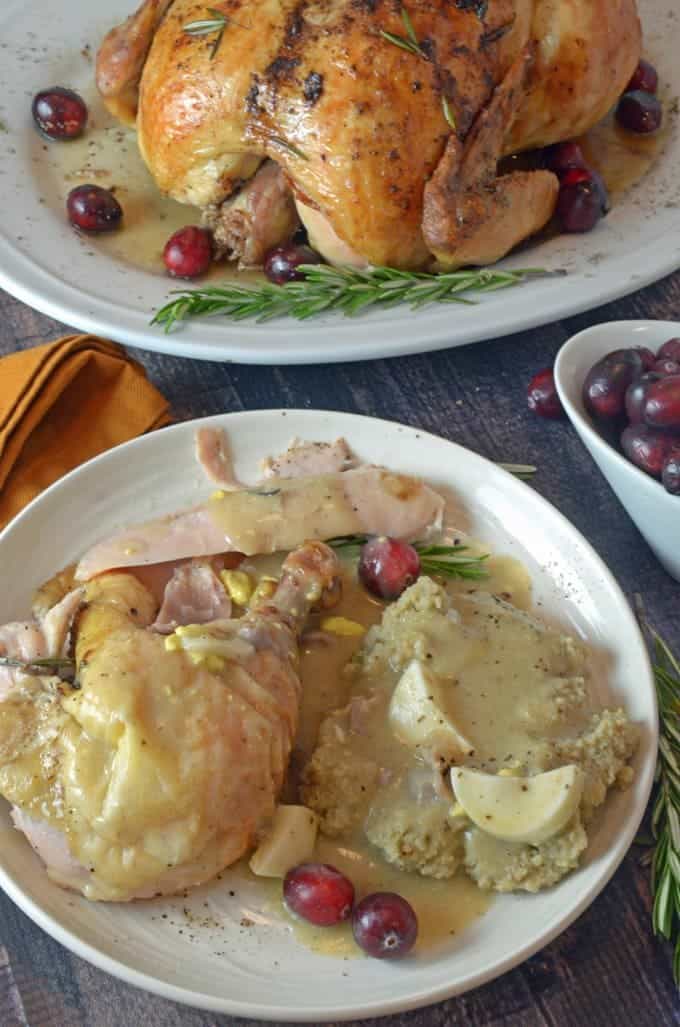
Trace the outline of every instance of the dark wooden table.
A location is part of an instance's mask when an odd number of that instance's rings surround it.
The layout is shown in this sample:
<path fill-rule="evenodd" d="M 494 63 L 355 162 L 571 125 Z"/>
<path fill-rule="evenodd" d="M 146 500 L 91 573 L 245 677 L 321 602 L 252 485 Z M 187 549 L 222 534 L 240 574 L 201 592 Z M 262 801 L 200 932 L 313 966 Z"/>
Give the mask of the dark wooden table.
<path fill-rule="evenodd" d="M 653 624 L 680 651 L 680 587 L 661 569 L 567 423 L 537 420 L 526 408 L 525 389 L 530 375 L 551 362 L 562 343 L 574 332 L 600 321 L 636 318 L 677 319 L 680 314 L 680 271 L 652 287 L 594 312 L 504 339 L 423 356 L 355 364 L 299 367 L 251 367 L 208 363 L 137 352 L 152 379 L 170 400 L 177 420 L 227 411 L 273 407 L 318 407 L 360 412 L 402 421 L 450 438 L 492 459 L 537 464 L 534 487 L 564 513 L 591 542 L 627 592 L 641 591 Z M 403 1027 L 662 1027 L 680 1023 L 680 1004 L 671 977 L 669 949 L 651 936 L 648 872 L 639 865 L 640 851 L 633 848 L 609 885 L 588 911 L 552 945 L 498 980 L 463 997 L 389 1020 Z M 0 1027 L 206 1027 L 248 1024 L 252 1021 L 206 1014 L 143 993 L 88 965 L 52 940 L 0 893 Z M 0 355 L 46 341 L 62 333 L 62 326 L 0 293 Z"/>

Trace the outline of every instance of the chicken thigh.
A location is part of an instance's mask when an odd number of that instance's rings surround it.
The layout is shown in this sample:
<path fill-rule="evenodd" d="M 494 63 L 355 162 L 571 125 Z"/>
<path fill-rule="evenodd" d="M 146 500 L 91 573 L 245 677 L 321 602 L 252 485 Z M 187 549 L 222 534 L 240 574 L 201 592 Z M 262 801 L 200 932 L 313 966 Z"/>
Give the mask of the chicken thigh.
<path fill-rule="evenodd" d="M 145 0 L 137 15 L 107 37 L 98 56 L 98 84 L 109 107 L 119 115 L 122 95 L 127 113 L 134 98 L 131 83 L 138 79 L 137 127 L 140 149 L 160 189 L 182 202 L 215 211 L 230 203 L 266 157 L 281 166 L 313 244 L 331 261 L 419 269 L 437 260 L 444 267 L 495 260 L 546 222 L 554 207 L 558 183 L 548 171 L 514 175 L 509 182 L 496 178 L 496 162 L 502 155 L 574 137 L 598 121 L 623 91 L 640 55 L 640 28 L 634 0 L 410 0 L 404 7 L 395 0 L 218 0 L 210 7 L 199 0 L 171 0 L 164 14 L 158 0 Z M 188 25 L 212 19 L 214 28 L 198 35 L 185 31 Z M 275 203 L 266 202 L 262 214 L 276 223 Z M 148 56 L 141 60 L 140 32 L 147 35 Z"/>
<path fill-rule="evenodd" d="M 308 542 L 285 558 L 276 594 L 255 604 L 241 619 L 217 621 L 189 632 L 193 646 L 175 649 L 150 627 L 158 607 L 148 590 L 133 576 L 122 571 L 100 576 L 84 586 L 84 603 L 74 626 L 77 675 L 74 687 L 56 678 L 18 672 L 0 694 L 0 793 L 13 804 L 14 820 L 42 858 L 52 879 L 94 900 L 121 901 L 172 893 L 208 880 L 248 851 L 272 814 L 283 782 L 297 725 L 300 688 L 296 639 L 312 606 L 330 604 L 338 594 L 338 565 L 333 551 L 320 542 Z M 5 634 L 4 650 L 26 659 L 26 640 L 16 631 Z"/>

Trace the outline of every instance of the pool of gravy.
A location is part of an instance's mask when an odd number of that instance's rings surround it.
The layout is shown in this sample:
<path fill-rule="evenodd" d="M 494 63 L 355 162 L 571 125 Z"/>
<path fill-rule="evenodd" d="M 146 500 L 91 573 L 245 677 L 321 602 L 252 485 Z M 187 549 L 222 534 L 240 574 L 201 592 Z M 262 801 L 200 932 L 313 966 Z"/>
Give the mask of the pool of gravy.
<path fill-rule="evenodd" d="M 200 213 L 196 208 L 178 203 L 160 193 L 145 165 L 138 150 L 135 131 L 119 124 L 108 113 L 94 91 L 85 97 L 90 111 L 89 127 L 82 138 L 63 145 L 46 147 L 46 170 L 50 180 L 50 192 L 65 193 L 79 184 L 94 183 L 113 190 L 124 211 L 123 227 L 116 232 L 92 238 L 92 245 L 115 258 L 147 272 L 165 274 L 162 251 L 166 241 L 176 230 L 188 224 L 200 224 Z M 662 129 L 650 136 L 635 135 L 621 128 L 611 113 L 579 140 L 588 161 L 602 174 L 614 203 L 632 186 L 643 177 L 662 151 L 670 131 L 670 118 L 666 116 Z M 213 283 L 237 279 L 240 283 L 262 280 L 259 271 L 237 271 L 233 264 L 219 263 L 200 281 Z M 503 169 L 536 166 L 534 154 L 524 154 L 503 161 Z"/>

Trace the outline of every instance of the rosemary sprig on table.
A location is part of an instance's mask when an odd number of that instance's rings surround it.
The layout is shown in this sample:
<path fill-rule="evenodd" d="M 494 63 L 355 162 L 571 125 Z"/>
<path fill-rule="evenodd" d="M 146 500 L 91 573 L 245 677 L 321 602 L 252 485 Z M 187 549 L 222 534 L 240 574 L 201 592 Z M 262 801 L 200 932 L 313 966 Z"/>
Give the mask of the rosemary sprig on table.
<path fill-rule="evenodd" d="M 47 674 L 57 676 L 66 681 L 72 682 L 75 678 L 76 668 L 75 661 L 67 658 L 38 658 L 27 661 L 12 657 L 0 656 L 0 665 L 19 670 L 28 675 L 38 676 Z"/>
<path fill-rule="evenodd" d="M 651 822 L 653 853 L 651 864 L 651 887 L 654 901 L 652 915 L 654 933 L 674 943 L 673 974 L 676 985 L 680 986 L 680 663 L 664 641 L 646 620 L 640 597 L 636 596 L 636 609 L 639 621 L 651 640 L 653 648 L 653 668 L 659 708 L 660 728 L 659 747 L 656 772 L 656 790 Z"/>
<path fill-rule="evenodd" d="M 208 11 L 212 18 L 201 19 L 188 23 L 183 26 L 183 31 L 190 36 L 198 37 L 217 33 L 216 37 L 212 45 L 210 52 L 211 61 L 214 58 L 221 44 L 225 31 L 230 20 L 225 13 L 210 7 Z"/>
<path fill-rule="evenodd" d="M 521 464 L 498 462 L 498 466 L 500 467 L 521 480 L 530 480 L 537 471 L 537 467 L 533 465 Z"/>
<path fill-rule="evenodd" d="M 283 315 L 305 320 L 326 311 L 338 310 L 349 317 L 369 307 L 389 307 L 405 303 L 415 310 L 429 303 L 473 303 L 468 294 L 491 292 L 522 284 L 529 280 L 562 275 L 567 272 L 536 269 L 509 270 L 485 268 L 455 271 L 438 274 L 402 271 L 386 267 L 363 269 L 319 265 L 300 265 L 304 279 L 279 285 L 264 283 L 256 285 L 229 284 L 192 290 L 177 290 L 177 296 L 157 311 L 151 323 L 163 326 L 167 333 L 177 324 L 191 317 L 225 315 L 234 320 L 254 318 L 260 323 Z"/>
<path fill-rule="evenodd" d="M 482 580 L 487 574 L 484 563 L 488 558 L 488 554 L 480 555 L 470 555 L 469 547 L 462 545 L 439 545 L 420 542 L 414 542 L 413 546 L 420 558 L 421 569 L 424 573 L 438 575 L 451 578 L 461 578 L 471 580 Z M 358 557 L 362 546 L 368 541 L 369 535 L 356 534 L 334 538 L 326 542 L 334 549 L 340 550 L 350 558 Z"/>

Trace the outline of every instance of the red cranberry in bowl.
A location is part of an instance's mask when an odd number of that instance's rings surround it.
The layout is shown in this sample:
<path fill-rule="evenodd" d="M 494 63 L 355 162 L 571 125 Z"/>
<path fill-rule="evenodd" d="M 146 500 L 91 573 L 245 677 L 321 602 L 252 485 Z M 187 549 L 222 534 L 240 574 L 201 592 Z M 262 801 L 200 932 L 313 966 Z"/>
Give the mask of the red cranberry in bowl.
<path fill-rule="evenodd" d="M 651 427 L 669 429 L 677 432 L 680 431 L 680 375 L 665 377 L 651 384 L 647 392 L 642 410 L 644 422 Z"/>
<path fill-rule="evenodd" d="M 635 351 L 640 355 L 642 362 L 644 371 L 647 372 L 652 370 L 654 365 L 658 358 L 656 354 L 647 347 L 634 347 Z"/>
<path fill-rule="evenodd" d="M 674 445 L 670 450 L 663 464 L 661 477 L 665 490 L 674 495 L 680 495 L 680 445 Z"/>
<path fill-rule="evenodd" d="M 633 424 L 624 429 L 621 438 L 621 447 L 626 457 L 639 468 L 655 478 L 660 479 L 665 462 L 677 439 L 665 431 L 655 429 L 643 424 Z"/>
<path fill-rule="evenodd" d="M 643 363 L 640 355 L 635 349 L 620 349 L 610 353 L 593 365 L 586 377 L 583 388 L 583 402 L 590 415 L 599 420 L 611 421 L 624 415 L 626 392 L 632 381 L 642 373 Z"/>
<path fill-rule="evenodd" d="M 44 137 L 57 141 L 68 141 L 80 137 L 85 129 L 88 117 L 88 109 L 83 99 L 75 91 L 61 87 L 53 87 L 38 92 L 33 99 L 32 108 L 32 115 L 36 126 Z"/>
<path fill-rule="evenodd" d="M 667 358 L 656 360 L 653 365 L 652 370 L 662 377 L 668 377 L 674 375 L 680 374 L 680 364 L 676 361 Z"/>
<path fill-rule="evenodd" d="M 172 276 L 190 279 L 198 277 L 208 270 L 212 262 L 212 238 L 210 232 L 197 226 L 186 226 L 177 231 L 168 239 L 163 251 L 163 260 L 168 271 Z"/>
<path fill-rule="evenodd" d="M 420 558 L 415 548 L 406 542 L 382 536 L 376 536 L 366 541 L 361 550 L 357 570 L 359 579 L 367 590 L 378 597 L 390 600 L 396 599 L 412 584 L 416 581 L 420 573 Z"/>
<path fill-rule="evenodd" d="M 655 359 L 669 359 L 680 363 L 680 338 L 673 338 L 666 341 L 660 348 Z"/>
<path fill-rule="evenodd" d="M 123 215 L 123 210 L 112 192 L 97 185 L 83 184 L 71 190 L 67 198 L 67 211 L 70 222 L 73 226 L 81 231 L 95 234 L 107 232 L 114 230 L 120 225 Z"/>
<path fill-rule="evenodd" d="M 527 390 L 527 402 L 530 409 L 539 416 L 550 419 L 558 419 L 563 417 L 565 412 L 557 392 L 552 368 L 546 368 L 534 375 L 530 381 Z"/>
<path fill-rule="evenodd" d="M 619 123 L 626 129 L 637 134 L 649 134 L 658 130 L 663 120 L 663 110 L 660 102 L 654 94 L 640 90 L 636 90 L 626 93 L 622 96 L 616 109 L 616 117 Z"/>
<path fill-rule="evenodd" d="M 643 410 L 649 388 L 652 383 L 661 377 L 657 372 L 646 372 L 629 385 L 625 395 L 625 412 L 630 424 L 637 424 L 643 422 Z"/>
<path fill-rule="evenodd" d="M 644 59 L 641 59 L 626 88 L 625 93 L 633 91 L 641 90 L 648 93 L 656 93 L 658 86 L 658 74 L 654 66 L 649 62 Z"/>

